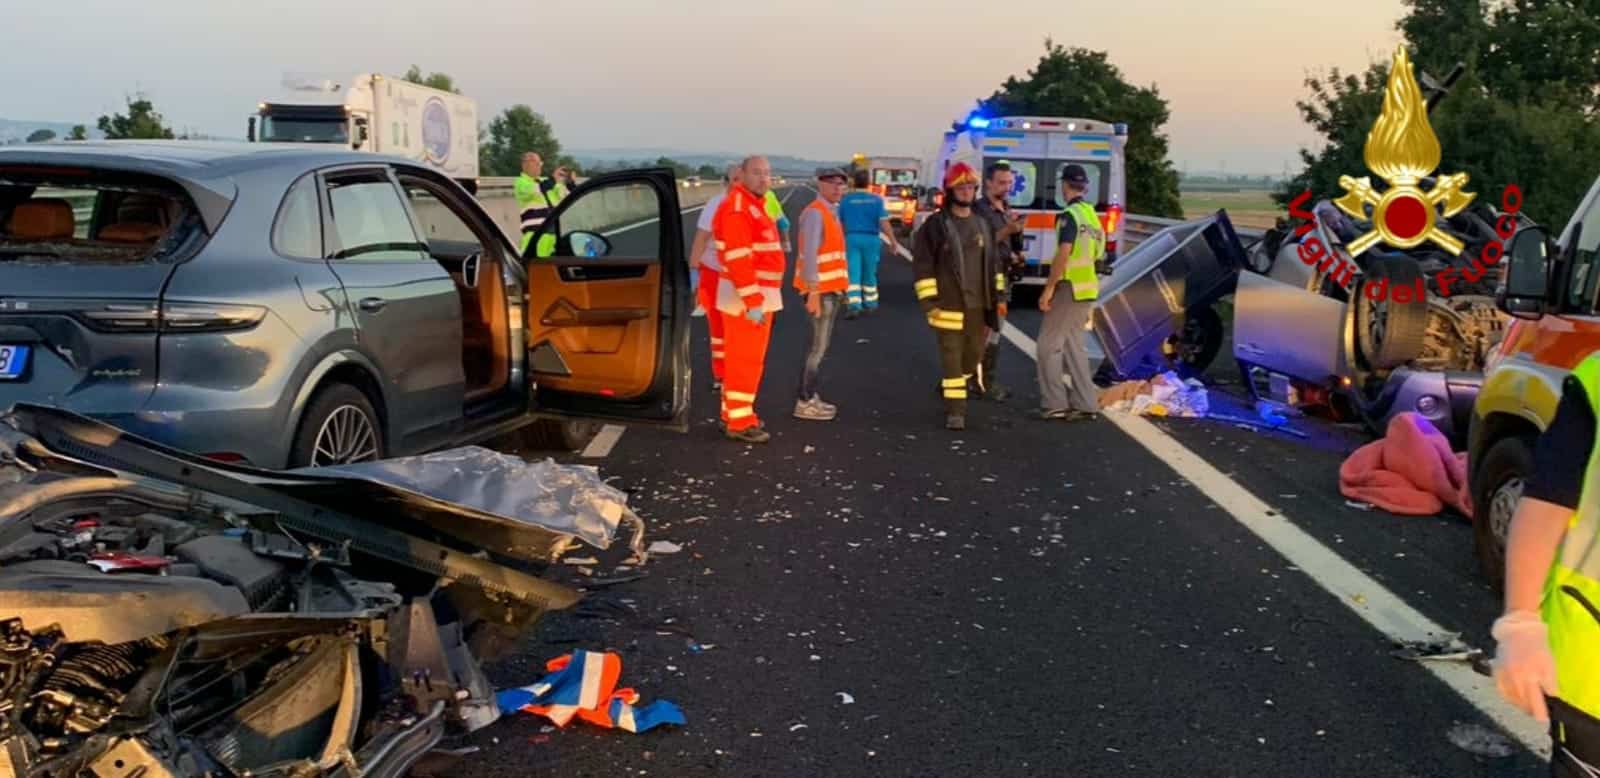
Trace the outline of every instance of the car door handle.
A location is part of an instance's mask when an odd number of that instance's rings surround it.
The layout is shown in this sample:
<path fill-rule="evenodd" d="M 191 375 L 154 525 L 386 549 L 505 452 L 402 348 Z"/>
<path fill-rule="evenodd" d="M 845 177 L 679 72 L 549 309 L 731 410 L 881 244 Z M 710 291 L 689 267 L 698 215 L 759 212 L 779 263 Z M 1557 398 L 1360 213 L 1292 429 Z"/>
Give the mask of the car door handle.
<path fill-rule="evenodd" d="M 387 301 L 382 298 L 374 297 L 369 297 L 361 299 L 358 305 L 362 311 L 374 313 L 381 311 L 387 305 Z"/>

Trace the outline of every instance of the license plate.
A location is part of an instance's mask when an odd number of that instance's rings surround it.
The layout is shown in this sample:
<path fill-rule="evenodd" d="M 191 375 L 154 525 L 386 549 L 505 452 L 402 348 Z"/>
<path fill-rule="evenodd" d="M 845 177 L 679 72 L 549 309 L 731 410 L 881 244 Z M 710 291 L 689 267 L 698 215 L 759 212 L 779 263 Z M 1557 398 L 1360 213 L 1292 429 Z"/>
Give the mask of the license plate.
<path fill-rule="evenodd" d="M 20 345 L 0 345 L 0 380 L 16 380 L 22 376 L 26 368 L 31 347 Z"/>

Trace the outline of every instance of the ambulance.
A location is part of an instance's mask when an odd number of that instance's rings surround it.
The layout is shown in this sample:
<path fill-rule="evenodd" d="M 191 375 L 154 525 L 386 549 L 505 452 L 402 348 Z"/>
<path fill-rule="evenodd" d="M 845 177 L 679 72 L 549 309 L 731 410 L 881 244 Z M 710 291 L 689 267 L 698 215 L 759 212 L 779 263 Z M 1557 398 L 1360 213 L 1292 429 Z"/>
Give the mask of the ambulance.
<path fill-rule="evenodd" d="M 981 173 L 990 162 L 1007 161 L 1016 177 L 1009 201 L 1013 209 L 1025 216 L 1024 253 L 1027 265 L 1018 284 L 1043 286 L 1049 276 L 1049 266 L 1057 248 L 1056 220 L 1068 205 L 1060 181 L 1062 169 L 1070 163 L 1082 166 L 1091 180 L 1085 199 L 1094 205 L 1107 235 L 1107 259 L 1115 260 L 1124 230 L 1125 203 L 1125 149 L 1128 125 L 1095 119 L 1026 116 L 972 117 L 953 127 L 953 139 L 947 133 L 938 162 L 939 181 L 948 166 L 962 161 Z"/>

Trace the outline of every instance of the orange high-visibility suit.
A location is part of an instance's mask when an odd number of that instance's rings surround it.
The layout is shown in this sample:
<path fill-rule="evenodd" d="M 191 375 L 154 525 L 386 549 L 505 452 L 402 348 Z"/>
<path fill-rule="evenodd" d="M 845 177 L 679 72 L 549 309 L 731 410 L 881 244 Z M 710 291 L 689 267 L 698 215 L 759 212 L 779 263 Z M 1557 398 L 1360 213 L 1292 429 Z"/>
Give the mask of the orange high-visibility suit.
<path fill-rule="evenodd" d="M 764 200 L 739 183 L 734 184 L 713 218 L 713 237 L 723 270 L 719 275 L 716 313 L 721 317 L 725 353 L 722 398 L 722 418 L 729 431 L 737 432 L 761 425 L 754 406 L 762 374 L 774 314 L 782 308 L 781 286 L 786 263 L 775 222 L 764 211 Z M 760 310 L 764 314 L 759 324 L 747 317 L 747 310 Z"/>

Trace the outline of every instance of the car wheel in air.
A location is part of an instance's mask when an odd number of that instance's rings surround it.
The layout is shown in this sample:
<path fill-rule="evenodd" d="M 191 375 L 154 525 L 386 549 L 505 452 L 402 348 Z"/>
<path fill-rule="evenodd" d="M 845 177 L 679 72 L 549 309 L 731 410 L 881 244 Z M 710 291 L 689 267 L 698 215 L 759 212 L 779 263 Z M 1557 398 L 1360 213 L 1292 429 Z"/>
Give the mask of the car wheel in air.
<path fill-rule="evenodd" d="M 1403 365 L 1421 355 L 1428 325 L 1428 301 L 1426 297 L 1398 302 L 1394 299 L 1394 290 L 1403 289 L 1414 292 L 1422 273 L 1416 262 L 1409 258 L 1384 258 L 1376 258 L 1369 266 L 1369 274 L 1362 284 L 1355 288 L 1356 332 L 1359 356 L 1368 368 L 1376 370 L 1392 369 Z M 1365 292 L 1371 286 L 1381 287 L 1386 279 L 1389 293 L 1374 301 Z"/>
<path fill-rule="evenodd" d="M 1525 436 L 1501 439 L 1489 448 L 1478 468 L 1478 478 L 1474 479 L 1473 507 L 1474 545 L 1481 569 L 1496 591 L 1504 591 L 1506 547 L 1511 521 L 1533 468 L 1533 441 Z"/>
<path fill-rule="evenodd" d="M 301 421 L 291 454 L 291 467 L 321 467 L 382 459 L 386 454 L 381 424 L 372 404 L 363 392 L 348 384 L 333 384 L 319 391 L 308 407 Z"/>

